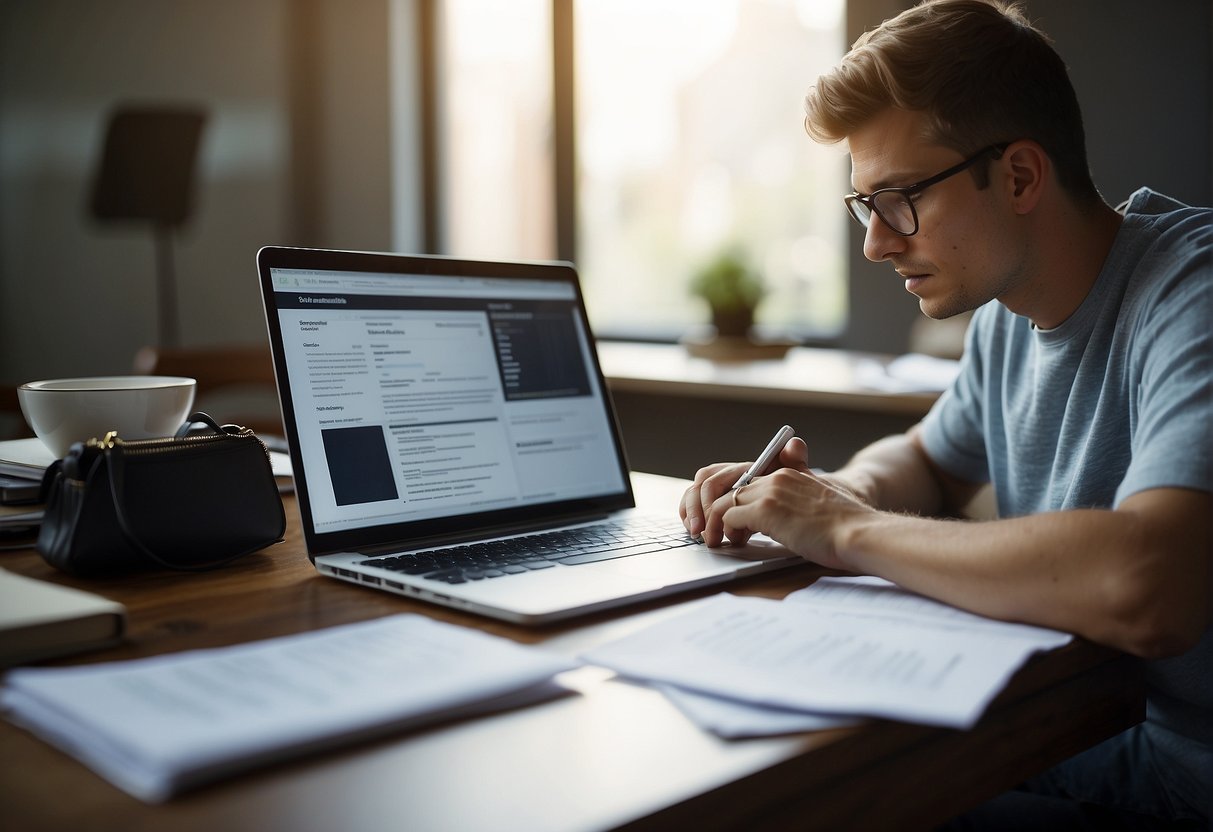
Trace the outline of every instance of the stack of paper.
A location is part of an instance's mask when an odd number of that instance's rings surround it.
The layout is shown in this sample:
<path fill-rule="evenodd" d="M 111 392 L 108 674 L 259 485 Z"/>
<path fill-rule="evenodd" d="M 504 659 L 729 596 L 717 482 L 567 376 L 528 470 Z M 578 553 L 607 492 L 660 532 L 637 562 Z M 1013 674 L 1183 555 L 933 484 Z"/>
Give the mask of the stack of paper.
<path fill-rule="evenodd" d="M 40 481 L 44 471 L 56 458 L 37 437 L 0 442 L 0 474 Z"/>
<path fill-rule="evenodd" d="M 414 615 L 399 616 L 221 649 L 190 652 L 134 661 L 66 668 L 30 668 L 9 672 L 0 700 L 9 718 L 81 760 L 117 786 L 146 801 L 162 801 L 180 790 L 276 759 L 452 717 L 512 707 L 552 697 L 563 691 L 551 677 L 575 665 L 566 659 L 487 634 Z"/>
<path fill-rule="evenodd" d="M 42 476 L 46 468 L 53 460 L 50 453 L 38 438 L 0 441 L 0 532 L 22 532 L 37 527 L 41 522 L 43 515 L 43 506 L 38 503 Z"/>
<path fill-rule="evenodd" d="M 721 595 L 687 613 L 587 652 L 584 660 L 673 690 L 676 704 L 689 693 L 722 709 L 736 706 L 731 719 L 718 715 L 700 723 L 725 735 L 762 734 L 764 710 L 771 718 L 768 733 L 776 732 L 794 714 L 831 718 L 871 716 L 957 728 L 970 728 L 1031 653 L 1067 644 L 1073 637 L 1065 633 L 985 619 L 909 593 L 879 579 L 823 579 L 782 601 Z M 694 707 L 684 707 L 689 716 L 696 718 Z"/>
<path fill-rule="evenodd" d="M 0 505 L 0 533 L 9 533 L 26 532 L 36 528 L 41 524 L 44 514 L 44 507 L 40 504 Z"/>

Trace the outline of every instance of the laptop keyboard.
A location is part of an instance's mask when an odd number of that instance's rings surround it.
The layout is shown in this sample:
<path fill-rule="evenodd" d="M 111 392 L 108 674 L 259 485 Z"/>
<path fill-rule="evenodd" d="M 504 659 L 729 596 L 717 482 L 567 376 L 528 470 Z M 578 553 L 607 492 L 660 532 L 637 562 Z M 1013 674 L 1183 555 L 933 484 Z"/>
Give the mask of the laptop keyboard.
<path fill-rule="evenodd" d="M 661 520 L 632 519 L 624 521 L 609 521 L 591 526 L 542 533 L 503 540 L 459 546 L 438 550 L 376 558 L 361 562 L 362 566 L 373 566 L 452 584 L 457 584 L 561 566 L 572 566 L 699 544 L 680 527 Z"/>

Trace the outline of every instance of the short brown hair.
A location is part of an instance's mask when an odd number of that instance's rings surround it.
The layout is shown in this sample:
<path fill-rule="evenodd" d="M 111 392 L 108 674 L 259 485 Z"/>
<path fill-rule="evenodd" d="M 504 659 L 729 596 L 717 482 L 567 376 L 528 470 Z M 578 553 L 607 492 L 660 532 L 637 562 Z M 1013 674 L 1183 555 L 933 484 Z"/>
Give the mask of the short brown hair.
<path fill-rule="evenodd" d="M 929 139 L 968 155 L 993 144 L 1027 138 L 1038 142 L 1052 159 L 1060 184 L 1076 197 L 1086 199 L 1099 197 L 1089 174 L 1081 112 L 1064 63 L 1044 35 L 1029 22 L 1018 5 L 990 0 L 929 0 L 902 13 L 861 36 L 836 68 L 819 78 L 805 98 L 806 130 L 816 140 L 829 143 L 841 141 L 886 107 L 923 112 L 928 120 Z"/>

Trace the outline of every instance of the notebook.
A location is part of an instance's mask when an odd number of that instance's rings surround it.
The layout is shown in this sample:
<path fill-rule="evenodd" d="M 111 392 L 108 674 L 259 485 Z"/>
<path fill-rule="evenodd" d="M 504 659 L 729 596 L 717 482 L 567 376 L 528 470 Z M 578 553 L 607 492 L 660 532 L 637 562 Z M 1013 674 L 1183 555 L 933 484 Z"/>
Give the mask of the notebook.
<path fill-rule="evenodd" d="M 116 644 L 120 641 L 125 628 L 126 610 L 121 604 L 92 593 L 0 569 L 0 667 L 7 667 Z"/>
<path fill-rule="evenodd" d="M 673 506 L 635 506 L 626 456 L 597 357 L 575 269 L 565 263 L 485 262 L 433 256 L 267 247 L 256 256 L 307 553 L 321 575 L 522 624 L 541 624 L 802 562 L 783 547 L 763 537 L 743 546 L 710 549 L 687 536 Z"/>

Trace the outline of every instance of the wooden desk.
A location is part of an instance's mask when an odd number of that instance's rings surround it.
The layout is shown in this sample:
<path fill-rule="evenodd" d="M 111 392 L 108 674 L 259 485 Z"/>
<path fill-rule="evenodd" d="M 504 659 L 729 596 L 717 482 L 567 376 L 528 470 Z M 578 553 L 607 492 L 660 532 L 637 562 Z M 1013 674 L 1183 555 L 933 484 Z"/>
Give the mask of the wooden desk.
<path fill-rule="evenodd" d="M 571 673 L 568 680 L 581 694 L 524 709 L 385 738 L 257 771 L 186 794 L 160 807 L 141 804 L 66 756 L 7 723 L 0 723 L 0 796 L 5 828 L 16 830 L 324 830 L 473 830 L 728 829 L 923 829 L 1142 719 L 1144 698 L 1134 662 L 1083 641 L 1029 662 L 973 731 L 961 732 L 879 721 L 855 728 L 743 741 L 722 741 L 694 727 L 660 695 L 588 667 Z M 124 659 L 282 635 L 411 610 L 570 654 L 643 625 L 701 593 L 537 631 L 518 628 L 319 577 L 306 560 L 294 500 L 288 497 L 289 532 L 286 542 L 217 572 L 193 575 L 159 574 L 83 582 L 53 571 L 32 551 L 2 553 L 0 564 L 15 572 L 95 590 L 128 605 L 129 637 L 124 646 L 78 658 L 77 663 Z M 779 597 L 814 580 L 820 571 L 807 566 L 731 586 L 736 593 Z M 678 481 L 637 475 L 637 491 L 672 499 L 682 490 Z"/>
<path fill-rule="evenodd" d="M 681 345 L 599 342 L 598 351 L 603 371 L 613 397 L 633 469 L 690 479 L 700 466 L 716 461 L 752 459 L 782 423 L 792 424 L 810 444 L 813 465 L 829 469 L 841 467 L 855 451 L 888 434 L 903 432 L 922 418 L 937 398 L 939 393 L 887 393 L 863 385 L 862 368 L 887 366 L 893 356 L 797 347 L 781 359 L 734 362 L 713 361 L 691 356 Z"/>

